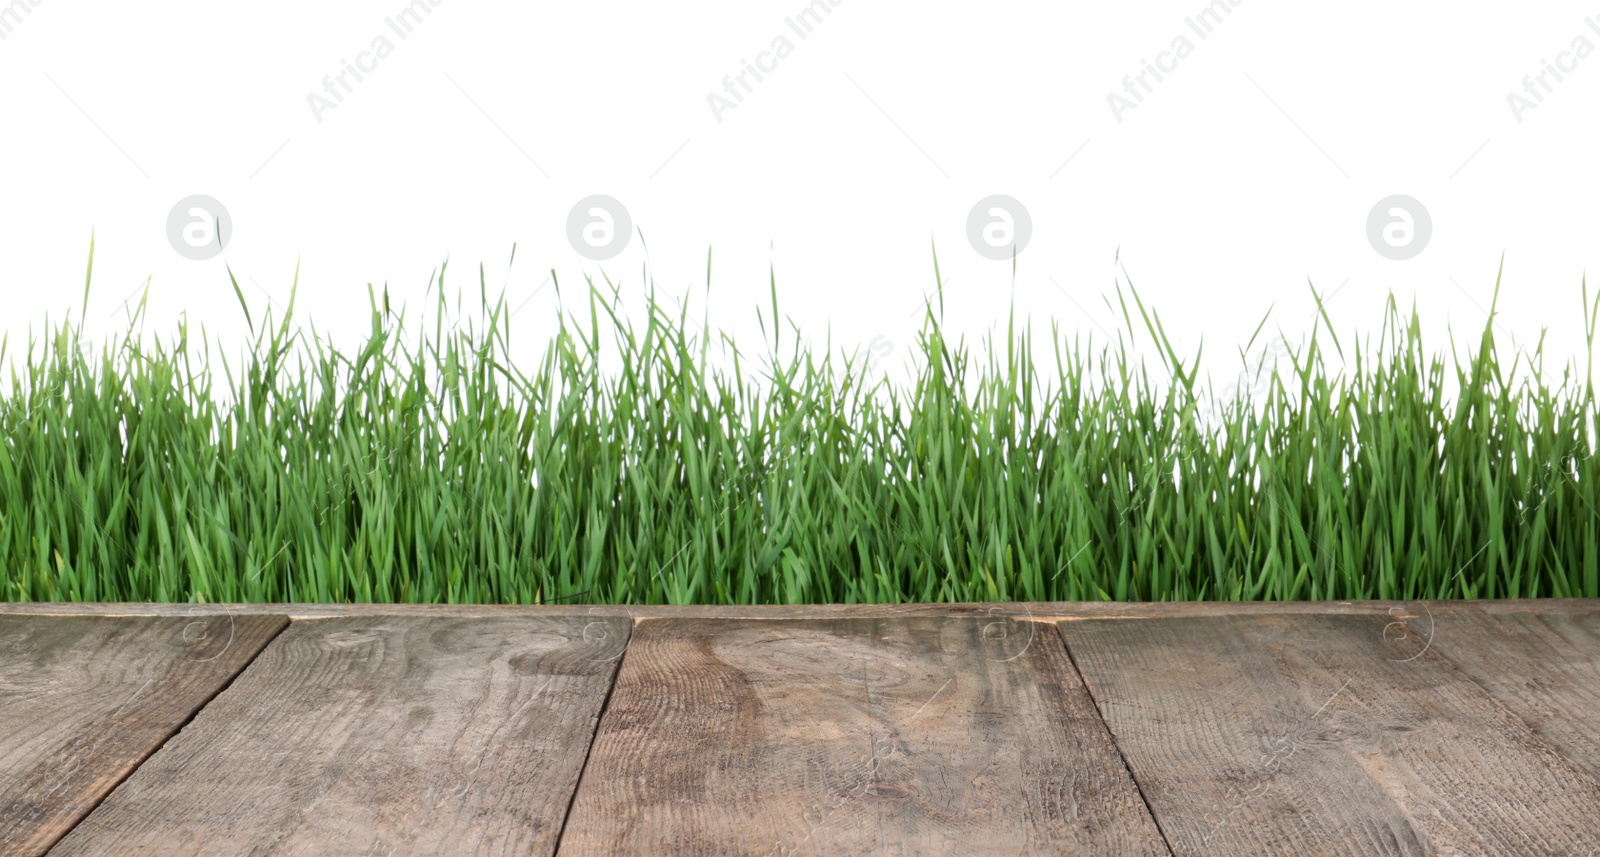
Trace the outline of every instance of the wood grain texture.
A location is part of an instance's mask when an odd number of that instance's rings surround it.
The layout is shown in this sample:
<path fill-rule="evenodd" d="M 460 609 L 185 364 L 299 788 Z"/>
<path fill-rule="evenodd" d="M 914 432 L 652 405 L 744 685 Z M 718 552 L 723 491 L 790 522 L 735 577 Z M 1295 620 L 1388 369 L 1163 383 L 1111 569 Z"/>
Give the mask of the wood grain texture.
<path fill-rule="evenodd" d="M 93 854 L 548 854 L 552 853 L 597 720 L 631 629 L 627 621 L 549 618 L 459 620 L 371 617 L 296 622 L 174 740 L 119 787 L 53 851 L 51 856 Z"/>
<path fill-rule="evenodd" d="M 1585 855 L 1596 845 L 1600 820 L 1600 782 L 1562 755 L 1429 645 L 1425 627 L 1380 616 L 1266 616 L 1062 623 L 1060 631 L 1163 830 L 1177 855 Z"/>
<path fill-rule="evenodd" d="M 1600 599 L 1508 599 L 1502 600 L 1406 601 L 1187 602 L 1032 602 L 816 605 L 606 605 L 287 604 L 245 604 L 189 605 L 141 602 L 95 603 L 0 602 L 0 614 L 37 615 L 186 616 L 196 609 L 215 614 L 282 614 L 296 620 L 357 616 L 466 617 L 504 618 L 517 616 L 614 617 L 635 620 L 663 618 L 793 619 L 810 618 L 889 618 L 918 616 L 1009 617 L 1025 621 L 1063 621 L 1120 618 L 1136 619 L 1193 616 L 1304 614 L 1373 615 L 1393 610 L 1407 618 L 1435 614 L 1539 614 L 1591 612 L 1600 607 Z"/>
<path fill-rule="evenodd" d="M 42 855 L 142 761 L 182 727 L 197 710 L 232 680 L 288 622 L 283 616 L 212 616 L 157 618 L 33 617 L 0 616 L 0 855 Z"/>
<path fill-rule="evenodd" d="M 560 852 L 564 855 L 718 854 L 723 855 L 991 855 L 1047 854 L 1162 855 L 1168 852 L 1050 626 L 1002 619 L 900 618 L 811 620 L 642 620 L 638 625 L 573 806 Z"/>
<path fill-rule="evenodd" d="M 1441 617 L 1433 634 L 1433 646 L 1528 725 L 1536 735 L 1600 779 L 1600 610 L 1577 614 Z M 1411 622 L 1422 633 L 1428 633 L 1427 619 Z M 1596 819 L 1596 854 L 1600 856 L 1600 819 Z"/>

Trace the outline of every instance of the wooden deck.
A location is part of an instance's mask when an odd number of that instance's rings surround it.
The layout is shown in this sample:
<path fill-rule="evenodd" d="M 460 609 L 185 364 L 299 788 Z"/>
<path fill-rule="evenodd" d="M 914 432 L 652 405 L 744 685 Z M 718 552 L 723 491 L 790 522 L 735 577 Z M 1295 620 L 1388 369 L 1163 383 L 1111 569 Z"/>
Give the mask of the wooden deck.
<path fill-rule="evenodd" d="M 57 605 L 0 604 L 0 855 L 244 854 L 899 855 L 1600 855 L 1600 601 L 1259 604 L 1048 604 L 734 608 Z"/>

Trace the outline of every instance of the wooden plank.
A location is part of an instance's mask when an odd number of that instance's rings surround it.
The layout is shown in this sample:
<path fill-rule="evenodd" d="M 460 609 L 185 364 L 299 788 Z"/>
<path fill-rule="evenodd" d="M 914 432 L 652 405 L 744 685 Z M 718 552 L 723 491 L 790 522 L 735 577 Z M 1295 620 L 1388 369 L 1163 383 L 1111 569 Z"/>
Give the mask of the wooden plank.
<path fill-rule="evenodd" d="M 1434 647 L 1523 721 L 1533 732 L 1596 777 L 1600 777 L 1600 612 L 1567 615 L 1489 616 L 1442 617 L 1432 637 Z M 1429 633 L 1426 618 L 1411 623 L 1421 634 Z"/>
<path fill-rule="evenodd" d="M 57 846 L 51 856 L 82 854 L 545 854 L 552 854 L 599 715 L 631 628 L 626 621 L 551 618 L 475 619 L 367 617 L 296 622 L 259 656 L 255 664 Z"/>
<path fill-rule="evenodd" d="M 1178 855 L 1377 854 L 1584 855 L 1593 847 L 1600 810 L 1600 783 L 1554 749 L 1439 654 L 1414 623 L 1391 622 L 1380 616 L 1267 616 L 1063 623 L 1059 628 L 1162 829 Z"/>
<path fill-rule="evenodd" d="M 1134 619 L 1197 616 L 1288 614 L 1387 615 L 1392 611 L 1405 618 L 1464 613 L 1493 615 L 1516 614 L 1583 613 L 1600 609 L 1600 599 L 1508 599 L 1467 601 L 1309 601 L 1287 602 L 1034 602 L 814 605 L 584 605 L 354 604 L 256 604 L 188 605 L 138 602 L 94 604 L 31 602 L 0 602 L 0 613 L 27 615 L 95 615 L 140 616 L 189 615 L 197 609 L 209 614 L 282 614 L 294 619 L 319 619 L 351 616 L 508 617 L 518 616 L 615 617 L 636 620 L 662 618 L 796 619 L 811 618 L 891 618 L 916 616 L 1009 617 L 1025 621 L 1063 621 L 1120 618 Z"/>
<path fill-rule="evenodd" d="M 1167 854 L 1158 833 L 1050 626 L 999 619 L 902 618 L 811 620 L 646 620 L 639 623 L 581 782 L 562 844 L 562 855 L 714 854 Z"/>
<path fill-rule="evenodd" d="M 288 622 L 283 616 L 216 616 L 156 618 L 36 617 L 0 616 L 0 855 L 41 855 L 246 666 Z"/>

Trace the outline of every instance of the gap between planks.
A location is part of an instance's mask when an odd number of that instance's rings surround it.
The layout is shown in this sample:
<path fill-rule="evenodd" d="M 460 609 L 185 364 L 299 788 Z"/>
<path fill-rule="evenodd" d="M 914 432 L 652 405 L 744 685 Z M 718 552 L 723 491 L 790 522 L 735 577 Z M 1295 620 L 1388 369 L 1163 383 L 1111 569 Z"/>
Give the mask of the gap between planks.
<path fill-rule="evenodd" d="M 1066 654 L 1070 664 L 1091 703 L 1091 707 L 1110 740 L 1139 797 L 1156 828 L 1169 855 L 1178 854 L 1161 816 L 1157 814 L 1146 793 L 1146 787 L 1140 780 L 1110 724 L 1106 719 L 1099 699 L 1084 673 L 1059 621 L 1048 623 Z"/>
<path fill-rule="evenodd" d="M 50 845 L 46 852 L 90 817 L 121 784 L 136 773 L 167 744 L 179 738 L 201 712 L 245 674 L 266 649 L 294 623 L 290 620 L 285 622 L 268 636 L 260 647 L 241 665 L 239 669 L 193 709 L 177 728 L 161 744 L 154 746 L 140 758 L 133 763 L 130 768 L 89 805 L 83 815 L 64 830 Z"/>

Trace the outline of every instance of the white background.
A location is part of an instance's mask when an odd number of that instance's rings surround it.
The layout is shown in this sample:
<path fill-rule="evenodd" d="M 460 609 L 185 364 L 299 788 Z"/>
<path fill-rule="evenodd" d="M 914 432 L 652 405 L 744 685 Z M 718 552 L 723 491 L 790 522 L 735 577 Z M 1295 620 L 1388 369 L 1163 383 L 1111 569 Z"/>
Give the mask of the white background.
<path fill-rule="evenodd" d="M 804 0 L 679 3 L 526 3 L 443 0 L 405 40 L 384 25 L 404 0 L 128 3 L 105 0 L 25 0 L 0 45 L 0 325 L 13 344 L 78 308 L 91 231 L 98 245 L 86 330 L 101 339 L 125 327 L 121 305 L 151 277 L 149 333 L 171 334 L 180 315 L 232 345 L 245 326 L 223 266 L 232 266 L 257 312 L 286 301 L 300 265 L 299 318 L 353 346 L 367 328 L 367 282 L 420 311 L 430 270 L 449 257 L 454 285 L 475 287 L 479 262 L 515 308 L 521 346 L 536 354 L 558 301 L 547 272 L 556 269 L 570 310 L 584 275 L 610 274 L 637 306 L 646 254 L 659 287 L 703 307 L 707 247 L 716 248 L 709 307 L 713 325 L 751 338 L 775 267 L 783 310 L 813 338 L 847 350 L 894 342 L 892 365 L 908 357 L 938 248 L 951 327 L 974 337 L 1003 326 L 1008 313 L 1101 340 L 1121 324 L 1102 301 L 1123 266 L 1183 350 L 1204 345 L 1213 377 L 1226 381 L 1238 367 L 1237 349 L 1267 309 L 1292 339 L 1309 331 L 1314 283 L 1343 335 L 1375 331 L 1387 294 L 1420 308 L 1436 348 L 1448 323 L 1461 343 L 1477 340 L 1502 254 L 1506 260 L 1501 329 L 1529 345 L 1546 326 L 1559 359 L 1581 353 L 1580 281 L 1597 256 L 1596 108 L 1600 55 L 1588 57 L 1518 123 L 1505 98 L 1582 35 L 1600 46 L 1600 5 L 1567 1 L 1485 7 L 1439 3 L 1294 4 L 1244 0 L 1203 40 L 1184 24 L 1205 2 L 907 4 L 844 0 L 803 40 L 785 26 Z M 585 260 L 566 241 L 565 219 L 576 200 L 598 192 L 623 200 L 642 234 L 610 263 Z M 1013 272 L 970 248 L 964 226 L 975 201 L 997 192 L 1019 198 L 1031 212 L 1034 234 Z M 191 262 L 169 247 L 164 226 L 173 203 L 194 193 L 215 196 L 230 209 L 236 232 L 222 257 Z M 1364 226 L 1374 203 L 1394 193 L 1415 196 L 1432 212 L 1433 240 L 1415 260 L 1392 262 L 1369 246 Z M 1106 98 L 1182 33 L 1195 51 L 1118 123 Z M 781 34 L 795 51 L 718 122 L 706 97 Z M 317 122 L 306 98 L 382 33 L 395 51 Z"/>

